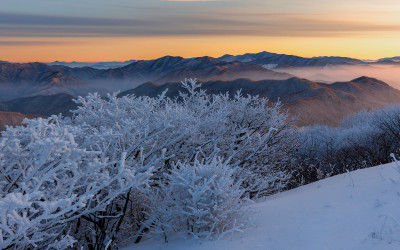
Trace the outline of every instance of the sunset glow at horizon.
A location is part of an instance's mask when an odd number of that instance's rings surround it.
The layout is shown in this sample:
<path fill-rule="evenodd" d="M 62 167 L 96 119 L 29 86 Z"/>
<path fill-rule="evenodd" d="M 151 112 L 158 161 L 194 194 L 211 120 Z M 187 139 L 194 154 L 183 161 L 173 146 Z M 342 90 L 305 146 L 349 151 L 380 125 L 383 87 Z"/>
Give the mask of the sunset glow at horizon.
<path fill-rule="evenodd" d="M 383 0 L 378 2 L 370 0 L 338 0 L 334 2 L 327 0 L 316 1 L 312 0 L 200 0 L 163 0 L 118 0 L 114 1 L 98 0 L 73 0 L 60 2 L 47 0 L 1 0 L 2 6 L 0 13 L 0 60 L 15 62 L 25 62 L 78 61 L 87 62 L 153 59 L 167 55 L 187 57 L 210 56 L 217 57 L 227 54 L 257 53 L 263 51 L 298 55 L 306 57 L 319 56 L 343 56 L 364 59 L 375 59 L 400 55 L 400 2 L 396 0 Z"/>

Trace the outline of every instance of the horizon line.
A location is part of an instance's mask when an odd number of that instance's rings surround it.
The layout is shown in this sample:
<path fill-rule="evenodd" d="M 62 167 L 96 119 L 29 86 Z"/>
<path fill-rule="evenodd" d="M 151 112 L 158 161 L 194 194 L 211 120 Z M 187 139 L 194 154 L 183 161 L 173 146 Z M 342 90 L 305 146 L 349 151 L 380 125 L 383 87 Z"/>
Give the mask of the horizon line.
<path fill-rule="evenodd" d="M 100 63 L 104 62 L 109 63 L 120 63 L 130 61 L 147 61 L 156 60 L 165 57 L 180 57 L 186 59 L 206 57 L 210 57 L 216 59 L 227 55 L 232 56 L 239 56 L 247 54 L 257 54 L 266 52 L 267 53 L 284 55 L 301 57 L 304 58 L 329 57 L 339 57 L 355 59 L 368 62 L 369 61 L 375 61 L 386 58 L 399 57 L 395 55 L 387 57 L 388 56 L 373 58 L 369 58 L 363 59 L 355 57 L 339 55 L 327 55 L 307 56 L 303 56 L 296 54 L 271 52 L 265 50 L 258 52 L 249 52 L 241 54 L 233 54 L 225 53 L 217 57 L 210 56 L 206 55 L 201 56 L 187 57 L 176 55 L 167 54 L 163 56 L 158 57 L 149 59 L 140 59 L 132 58 L 117 60 L 112 60 L 90 61 L 76 61 L 74 60 L 70 61 L 66 60 L 66 61 L 62 60 L 42 61 L 16 61 L 4 59 L 0 58 L 0 62 L 13 63 L 43 63 L 45 64 L 58 62 L 61 63 Z"/>

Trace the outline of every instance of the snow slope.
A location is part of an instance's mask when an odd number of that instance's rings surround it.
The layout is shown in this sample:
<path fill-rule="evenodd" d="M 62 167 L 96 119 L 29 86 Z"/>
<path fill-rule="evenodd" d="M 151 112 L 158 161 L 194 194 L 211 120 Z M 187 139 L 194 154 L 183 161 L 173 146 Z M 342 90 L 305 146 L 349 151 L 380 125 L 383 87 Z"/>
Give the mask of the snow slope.
<path fill-rule="evenodd" d="M 171 239 L 169 243 L 146 239 L 141 243 L 132 245 L 125 250 L 136 249 L 208 249 L 227 249 L 231 250 L 240 249 L 340 249 L 400 249 L 400 175 L 395 169 L 395 164 L 387 164 L 371 168 L 359 170 L 346 174 L 339 175 L 292 190 L 268 197 L 266 200 L 253 205 L 256 210 L 254 225 L 242 234 L 236 234 L 219 240 L 200 243 L 193 240 Z"/>

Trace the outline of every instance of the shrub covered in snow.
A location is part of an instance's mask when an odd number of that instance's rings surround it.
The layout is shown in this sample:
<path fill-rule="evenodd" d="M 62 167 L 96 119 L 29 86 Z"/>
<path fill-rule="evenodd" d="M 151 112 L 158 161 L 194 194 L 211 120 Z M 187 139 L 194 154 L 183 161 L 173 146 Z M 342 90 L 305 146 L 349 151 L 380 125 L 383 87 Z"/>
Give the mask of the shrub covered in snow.
<path fill-rule="evenodd" d="M 247 200 L 243 196 L 245 191 L 240 187 L 240 183 L 234 180 L 234 175 L 235 169 L 228 165 L 220 159 L 215 158 L 209 162 L 200 162 L 196 159 L 193 163 L 182 163 L 180 162 L 173 166 L 169 173 L 165 173 L 165 177 L 158 187 L 154 187 L 154 192 L 150 195 L 151 199 L 149 218 L 144 225 L 151 229 L 151 233 L 162 237 L 167 241 L 169 235 L 177 232 L 186 237 L 192 237 L 204 239 L 208 239 L 216 237 L 220 237 L 227 233 L 243 230 L 246 216 L 242 209 Z"/>
<path fill-rule="evenodd" d="M 162 172 L 169 168 L 172 162 L 182 161 L 187 162 L 193 161 L 196 154 L 201 158 L 211 158 L 219 156 L 229 161 L 230 165 L 239 166 L 237 173 L 246 185 L 246 191 L 255 196 L 281 187 L 277 178 L 281 172 L 285 171 L 292 158 L 292 153 L 298 146 L 298 131 L 293 125 L 293 121 L 288 118 L 288 114 L 282 108 L 280 103 L 270 103 L 267 99 L 254 96 L 242 96 L 240 91 L 230 99 L 229 94 L 209 95 L 200 89 L 200 85 L 194 80 L 188 80 L 183 83 L 183 90 L 179 101 L 166 98 L 162 95 L 157 98 L 126 96 L 119 98 L 111 94 L 106 101 L 96 94 L 77 99 L 80 107 L 74 112 L 75 116 L 73 122 L 77 124 L 85 123 L 97 130 L 111 127 L 113 132 L 120 135 L 118 143 L 110 147 L 115 152 L 121 152 L 128 151 L 135 155 L 138 151 L 132 150 L 130 144 L 139 141 L 149 135 L 154 135 L 151 139 L 147 139 L 141 144 L 145 151 L 152 148 L 152 154 L 148 154 L 145 158 L 158 157 L 163 149 L 172 157 L 158 163 L 156 170 Z"/>
<path fill-rule="evenodd" d="M 345 119 L 339 127 L 316 126 L 305 128 L 301 133 L 303 143 L 299 150 L 298 159 L 299 165 L 295 171 L 294 175 L 298 175 L 297 183 L 308 183 L 330 175 L 338 174 L 357 169 L 374 166 L 381 164 L 391 162 L 389 155 L 393 152 L 398 153 L 400 146 L 400 106 L 389 106 L 389 107 L 369 112 L 361 112 Z"/>

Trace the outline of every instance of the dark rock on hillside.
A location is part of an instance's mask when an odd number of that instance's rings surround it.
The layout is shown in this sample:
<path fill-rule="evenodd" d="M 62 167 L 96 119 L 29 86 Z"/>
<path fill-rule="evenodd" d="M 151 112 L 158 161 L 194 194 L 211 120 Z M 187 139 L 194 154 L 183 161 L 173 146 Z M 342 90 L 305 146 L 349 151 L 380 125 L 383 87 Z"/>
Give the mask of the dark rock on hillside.
<path fill-rule="evenodd" d="M 36 118 L 40 116 L 29 115 L 21 114 L 22 113 L 4 112 L 0 111 L 0 131 L 1 131 L 5 130 L 6 126 L 17 126 L 21 125 L 21 123 L 25 118 L 30 119 Z"/>

